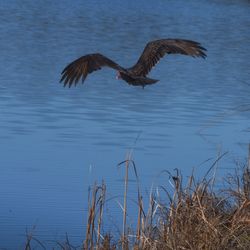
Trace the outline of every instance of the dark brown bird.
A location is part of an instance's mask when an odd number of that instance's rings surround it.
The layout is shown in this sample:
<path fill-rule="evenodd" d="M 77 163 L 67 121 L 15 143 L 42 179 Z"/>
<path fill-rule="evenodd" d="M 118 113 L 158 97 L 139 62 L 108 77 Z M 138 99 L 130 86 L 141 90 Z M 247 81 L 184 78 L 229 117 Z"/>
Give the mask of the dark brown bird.
<path fill-rule="evenodd" d="M 86 78 L 88 74 L 100 69 L 105 66 L 112 68 L 117 70 L 117 79 L 122 79 L 131 85 L 140 86 L 144 87 L 145 85 L 152 84 L 156 83 L 158 80 L 153 79 L 146 77 L 150 71 L 160 59 L 166 54 L 179 54 L 188 55 L 194 57 L 200 57 L 205 58 L 206 54 L 205 53 L 206 49 L 201 46 L 200 43 L 193 41 L 189 40 L 177 39 L 162 39 L 160 40 L 152 41 L 147 44 L 145 48 L 137 62 L 133 67 L 129 68 L 124 68 L 115 62 L 101 54 L 98 53 L 94 54 L 89 54 L 81 57 L 66 66 L 62 72 L 62 77 L 60 82 L 64 82 L 65 87 L 68 83 L 69 88 L 73 83 L 77 84 L 81 77 L 83 83 Z"/>

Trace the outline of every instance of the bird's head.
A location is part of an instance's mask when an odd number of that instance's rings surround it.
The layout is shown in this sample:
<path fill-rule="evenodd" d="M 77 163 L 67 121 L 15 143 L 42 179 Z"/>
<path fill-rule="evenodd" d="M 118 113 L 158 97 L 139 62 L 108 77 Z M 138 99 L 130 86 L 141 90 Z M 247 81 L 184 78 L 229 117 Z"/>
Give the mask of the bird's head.
<path fill-rule="evenodd" d="M 117 71 L 116 78 L 117 80 L 121 79 L 121 75 L 119 71 Z"/>

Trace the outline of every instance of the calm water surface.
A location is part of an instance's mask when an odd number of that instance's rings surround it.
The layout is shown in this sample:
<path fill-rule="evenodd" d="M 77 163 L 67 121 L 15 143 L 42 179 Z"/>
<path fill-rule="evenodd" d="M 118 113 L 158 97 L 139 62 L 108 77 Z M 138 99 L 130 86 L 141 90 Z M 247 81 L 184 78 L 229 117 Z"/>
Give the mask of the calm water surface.
<path fill-rule="evenodd" d="M 124 170 L 115 166 L 125 159 L 126 153 L 132 148 L 142 188 L 146 194 L 156 175 L 164 169 L 173 172 L 173 168 L 179 168 L 186 177 L 195 166 L 198 174 L 205 173 L 219 152 L 229 151 L 220 163 L 219 175 L 225 175 L 238 159 L 244 161 L 249 141 L 250 122 L 250 103 L 249 99 L 250 85 L 250 45 L 250 2 L 242 0 L 145 1 L 72 1 L 66 0 L 54 2 L 50 1 L 13 0 L 0 2 L 0 115 L 0 168 L 0 249 L 22 249 L 26 231 L 35 227 L 34 234 L 45 244 L 55 244 L 55 240 L 62 240 L 67 232 L 72 243 L 79 246 L 85 230 L 88 186 L 95 181 L 105 180 L 108 186 L 108 197 L 122 195 Z M 104 69 L 89 76 L 85 84 L 69 89 L 59 84 L 61 70 L 69 62 L 86 53 L 101 52 L 124 66 L 130 66 L 135 62 L 148 41 L 165 37 L 198 40 L 208 51 L 208 58 L 204 60 L 178 55 L 164 58 L 151 73 L 152 78 L 160 79 L 160 83 L 144 88 L 132 87 L 121 81 L 116 81 L 114 70 Z M 108 220 L 119 226 L 119 218 L 122 212 L 117 203 L 119 197 L 109 203 Z M 130 191 L 133 197 L 135 183 L 131 182 Z M 129 218 L 133 224 L 133 207 Z M 205 164 L 199 165 L 209 158 L 213 158 Z M 169 186 L 167 176 L 164 183 Z"/>

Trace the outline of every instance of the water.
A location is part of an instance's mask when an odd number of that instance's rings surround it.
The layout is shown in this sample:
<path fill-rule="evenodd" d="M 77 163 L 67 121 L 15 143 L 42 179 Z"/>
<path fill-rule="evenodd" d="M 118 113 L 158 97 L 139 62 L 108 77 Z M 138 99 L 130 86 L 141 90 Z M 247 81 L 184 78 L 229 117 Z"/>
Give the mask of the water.
<path fill-rule="evenodd" d="M 66 0 L 55 3 L 48 1 L 23 1 L 14 0 L 0 2 L 0 49 L 1 53 L 0 62 L 0 156 L 1 173 L 0 178 L 0 248 L 15 249 L 24 245 L 26 229 L 33 232 L 44 244 L 64 240 L 66 231 L 72 243 L 80 246 L 85 230 L 87 202 L 87 188 L 96 180 L 100 182 L 104 178 L 108 187 L 108 196 L 122 195 L 124 170 L 115 166 L 123 161 L 129 149 L 134 148 L 134 157 L 143 191 L 149 189 L 154 177 L 164 169 L 172 172 L 174 168 L 180 168 L 185 177 L 195 167 L 198 174 L 205 173 L 219 152 L 229 151 L 220 163 L 222 176 L 226 174 L 238 159 L 245 160 L 250 128 L 249 75 L 250 6 L 249 1 L 225 1 L 221 0 L 207 1 L 154 1 L 73 1 Z M 104 69 L 87 77 L 86 84 L 68 89 L 59 84 L 60 72 L 67 63 L 87 53 L 100 52 L 126 67 L 133 66 L 148 40 L 163 38 L 183 38 L 199 41 L 208 51 L 208 58 L 205 60 L 177 55 L 164 58 L 151 73 L 150 77 L 161 80 L 158 84 L 144 88 L 132 87 L 123 82 L 115 80 L 115 72 L 110 69 Z M 114 217 L 119 217 L 121 213 L 116 201 L 108 203 L 110 207 L 118 207 Z M 214 159 L 205 164 L 199 165 L 210 157 Z M 134 183 L 132 182 L 130 190 L 132 196 Z"/>

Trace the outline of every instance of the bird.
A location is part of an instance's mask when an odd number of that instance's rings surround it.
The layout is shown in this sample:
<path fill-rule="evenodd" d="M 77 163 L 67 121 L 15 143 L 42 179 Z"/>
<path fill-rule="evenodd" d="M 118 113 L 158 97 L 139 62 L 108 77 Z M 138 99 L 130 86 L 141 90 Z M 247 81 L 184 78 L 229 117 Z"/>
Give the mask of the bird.
<path fill-rule="evenodd" d="M 109 67 L 117 71 L 116 79 L 122 79 L 130 85 L 137 86 L 142 86 L 143 88 L 147 85 L 154 84 L 160 80 L 152 79 L 146 76 L 151 70 L 159 61 L 163 57 L 168 54 L 179 54 L 186 55 L 194 57 L 200 57 L 204 59 L 206 58 L 206 49 L 199 43 L 195 41 L 182 39 L 159 39 L 147 43 L 143 51 L 135 65 L 129 68 L 125 68 L 120 65 L 109 58 L 99 53 L 88 54 L 81 57 L 72 62 L 66 66 L 63 70 L 61 74 L 61 78 L 60 82 L 63 82 L 64 87 L 68 85 L 70 87 L 74 84 L 76 85 L 81 78 L 83 84 L 89 73 L 99 70 L 103 67 Z"/>

